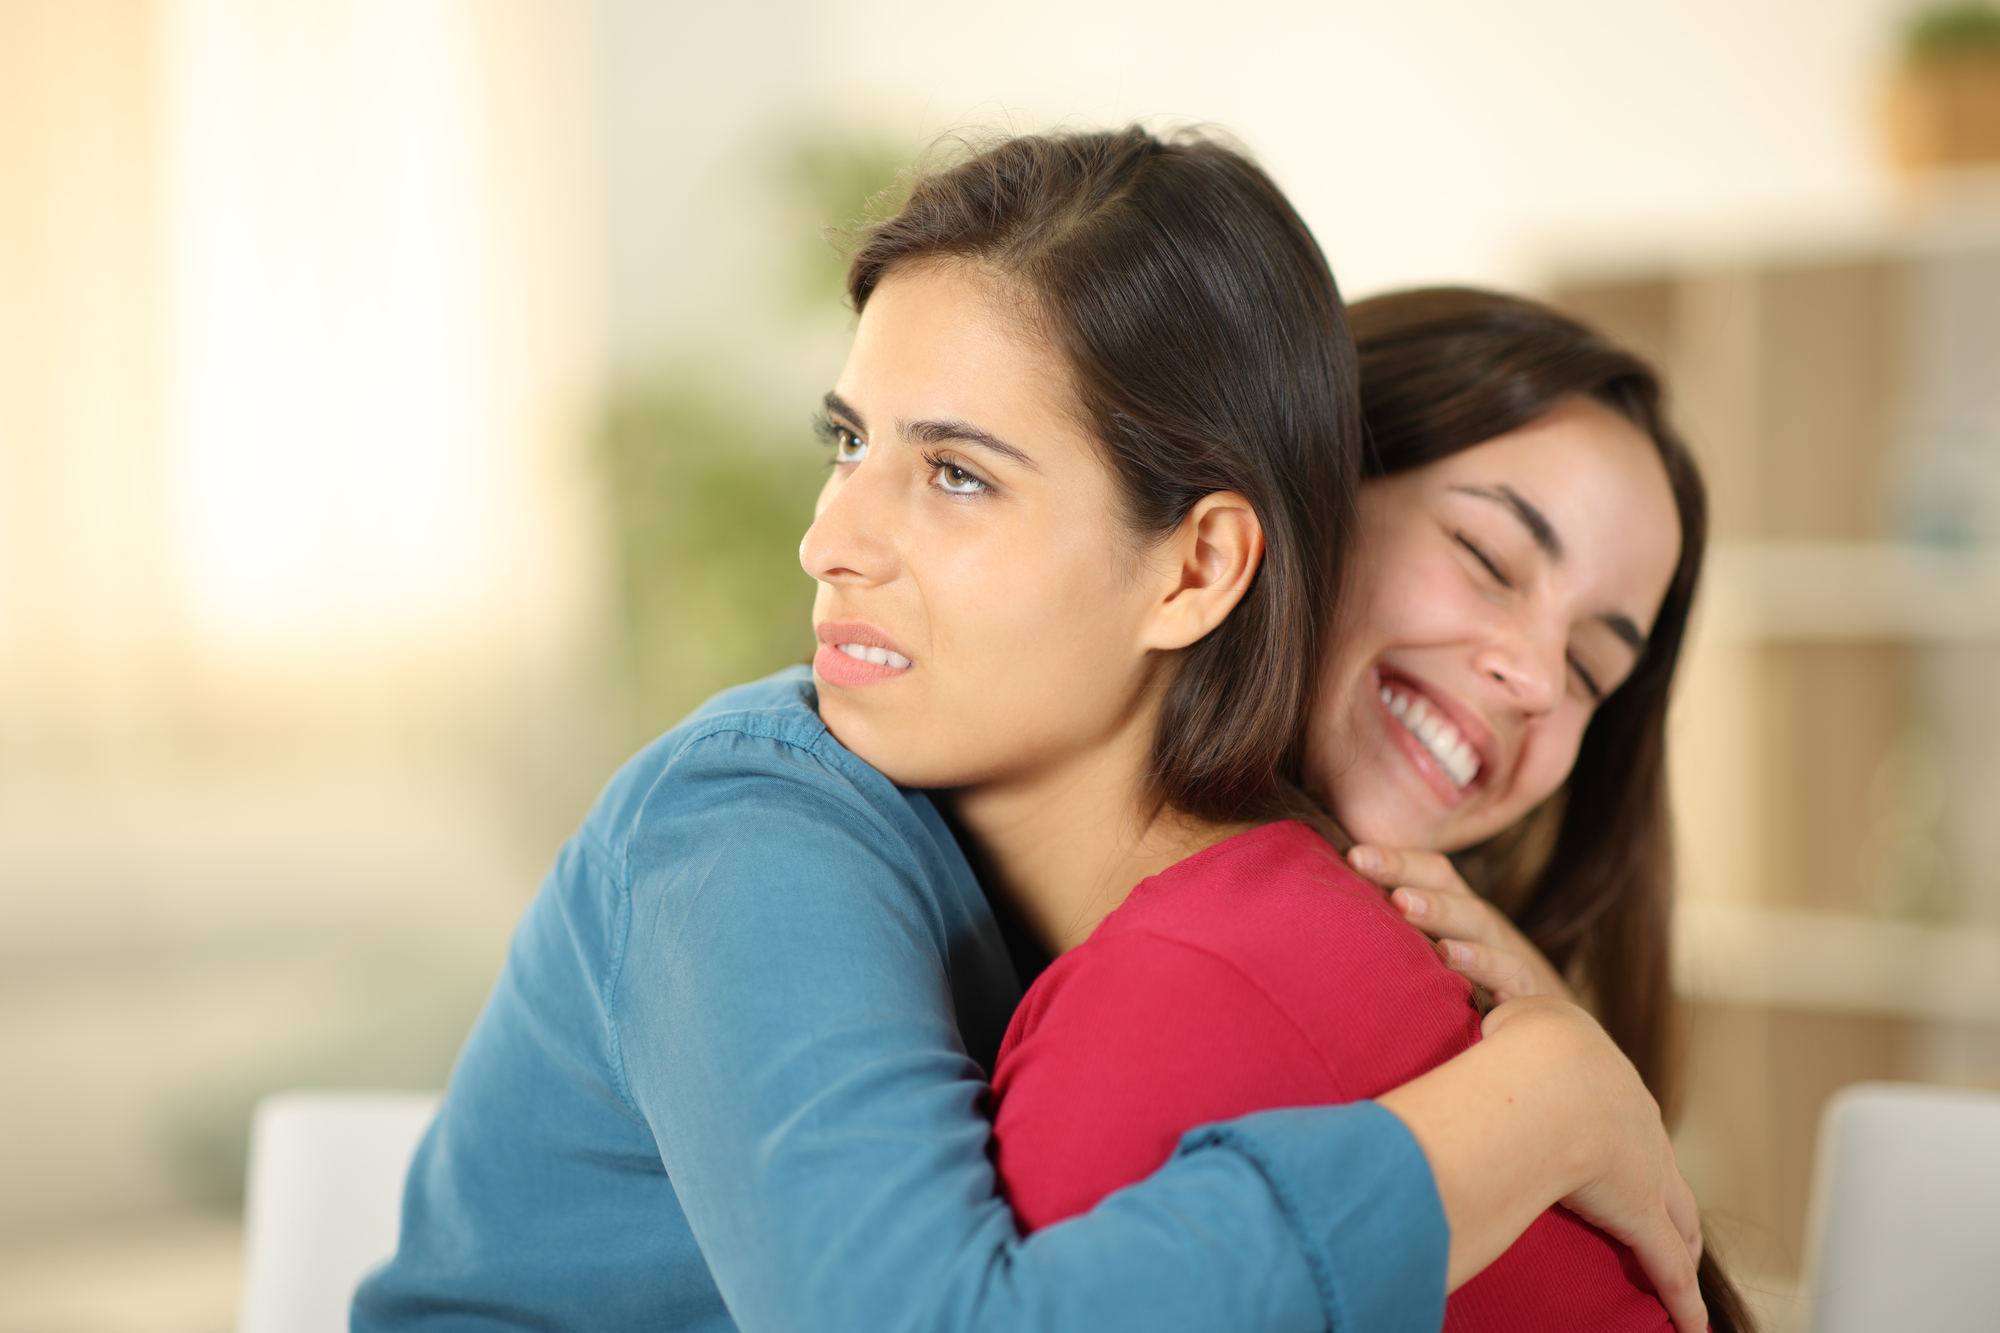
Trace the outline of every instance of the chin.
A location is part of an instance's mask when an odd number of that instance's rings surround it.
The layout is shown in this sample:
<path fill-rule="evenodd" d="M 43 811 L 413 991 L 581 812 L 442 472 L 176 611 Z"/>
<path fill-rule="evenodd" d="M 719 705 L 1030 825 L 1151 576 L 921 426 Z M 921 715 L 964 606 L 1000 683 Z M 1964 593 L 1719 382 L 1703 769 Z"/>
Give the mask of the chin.
<path fill-rule="evenodd" d="M 957 787 L 965 782 L 964 766 L 948 747 L 940 747 L 933 736 L 910 737 L 904 727 L 869 726 L 864 719 L 843 717 L 837 708 L 821 715 L 829 731 L 845 748 L 900 787 L 923 789 Z"/>
<path fill-rule="evenodd" d="M 1495 820 L 1490 814 L 1472 821 L 1462 817 L 1463 812 L 1445 812 L 1412 807 L 1409 803 L 1385 797 L 1379 789 L 1350 801 L 1341 801 L 1339 791 L 1334 792 L 1335 812 L 1344 829 L 1358 841 L 1385 848 L 1453 854 L 1483 842 L 1512 823 L 1507 819 Z"/>
<path fill-rule="evenodd" d="M 828 730 L 843 747 L 901 785 L 908 785 L 895 775 L 898 746 L 883 736 L 880 725 L 871 725 L 866 710 L 850 706 L 834 692 L 822 687 L 820 695 L 820 716 Z"/>
<path fill-rule="evenodd" d="M 1365 799 L 1342 801 L 1337 790 L 1334 796 L 1334 811 L 1343 828 L 1358 841 L 1376 846 L 1401 850 L 1433 851 L 1444 850 L 1440 844 L 1447 834 L 1435 818 L 1428 818 L 1397 803 Z"/>

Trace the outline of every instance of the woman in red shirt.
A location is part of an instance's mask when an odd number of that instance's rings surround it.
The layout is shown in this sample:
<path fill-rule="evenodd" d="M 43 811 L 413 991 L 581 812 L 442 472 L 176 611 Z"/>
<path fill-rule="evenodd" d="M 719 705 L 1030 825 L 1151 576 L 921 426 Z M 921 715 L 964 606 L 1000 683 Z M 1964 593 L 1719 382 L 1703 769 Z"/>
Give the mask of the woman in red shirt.
<path fill-rule="evenodd" d="M 1450 964 L 1502 999 L 1535 992 L 1565 994 L 1567 976 L 1591 995 L 1598 1015 L 1665 1106 L 1674 1104 L 1667 922 L 1673 890 L 1664 765 L 1666 704 L 1706 541 L 1700 477 L 1660 414 L 1660 386 L 1650 367 L 1562 314 L 1532 302 L 1466 289 L 1433 289 L 1386 295 L 1352 306 L 1369 440 L 1360 559 L 1423 585 L 1424 597 L 1404 596 L 1384 578 L 1368 579 L 1369 606 L 1354 605 L 1325 672 L 1311 734 L 1312 762 L 1346 831 L 1364 844 L 1355 858 L 1380 885 L 1417 888 L 1394 899 L 1425 932 L 1451 943 Z M 1654 442 L 1672 488 L 1683 538 L 1677 563 L 1639 662 L 1616 689 L 1581 634 L 1573 655 L 1603 700 L 1567 693 L 1542 711 L 1513 692 L 1532 683 L 1505 661 L 1498 677 L 1476 669 L 1473 656 L 1489 649 L 1490 619 L 1449 599 L 1502 594 L 1464 539 L 1492 558 L 1529 533 L 1488 513 L 1438 527 L 1439 491 L 1484 442 L 1516 433 L 1578 393 L 1614 410 Z M 1404 745 L 1381 686 L 1414 678 L 1501 719 L 1530 714 L 1509 783 L 1481 771 L 1464 797 L 1425 778 L 1427 748 Z M 1477 676 L 1507 687 L 1505 699 L 1483 697 L 1465 683 Z M 1572 656 L 1568 634 L 1543 636 Z M 1584 623 L 1583 636 L 1610 628 Z"/>
<path fill-rule="evenodd" d="M 1664 869 L 1644 859 L 1663 850 L 1659 725 L 1704 545 L 1703 491 L 1690 459 L 1659 413 L 1659 384 L 1642 362 L 1547 308 L 1483 293 L 1442 291 L 1383 298 L 1355 307 L 1376 476 L 1363 492 L 1358 576 L 1326 669 L 1307 747 L 1322 793 L 1347 829 L 1375 843 L 1444 853 L 1479 848 L 1489 884 L 1505 878 L 1560 905 L 1559 957 L 1582 957 L 1635 1057 L 1659 1079 L 1657 1032 L 1665 1014 Z M 1508 956 L 1538 964 L 1543 990 L 1562 980 L 1525 938 L 1481 917 L 1447 862 L 1378 858 L 1384 872 L 1417 868 L 1429 893 L 1398 892 L 1393 907 L 1314 828 L 1289 820 L 1243 831 L 1155 875 L 1087 919 L 1029 921 L 1060 954 L 1017 1010 L 995 1072 L 997 1160 L 1010 1201 L 1030 1229 L 1061 1221 L 1154 1169 L 1192 1127 L 1252 1110 L 1370 1098 L 1453 1056 L 1480 1039 L 1474 990 L 1403 917 L 1463 928 L 1457 967 L 1477 973 Z M 1672 1323 L 1625 1247 L 1557 1207 L 1448 1302 L 1448 1329 L 1659 1329 Z M 1703 1288 L 1717 1328 L 1743 1327 L 1742 1309 L 1710 1258 Z M 1588 791 L 1563 790 L 1582 753 L 1587 773 L 1611 773 Z M 1580 836 L 1565 808 L 1596 819 Z"/>

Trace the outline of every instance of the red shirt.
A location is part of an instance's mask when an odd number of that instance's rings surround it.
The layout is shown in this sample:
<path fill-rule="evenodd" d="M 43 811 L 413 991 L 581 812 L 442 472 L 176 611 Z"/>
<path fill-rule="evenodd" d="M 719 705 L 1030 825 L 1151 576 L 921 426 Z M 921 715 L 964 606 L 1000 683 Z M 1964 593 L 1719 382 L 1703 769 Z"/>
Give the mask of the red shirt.
<path fill-rule="evenodd" d="M 1142 882 L 1085 942 L 1057 959 L 1028 991 L 1006 1034 L 995 1072 L 997 1160 L 1004 1190 L 1023 1225 L 1032 1230 L 1087 1210 L 1103 1196 L 1154 1172 L 1191 1128 L 1259 1110 L 1366 1099 L 1395 1088 L 1471 1046 L 1481 1036 L 1468 982 L 1442 965 L 1429 944 L 1310 829 L 1285 821 L 1232 837 Z M 1671 1329 L 1671 1321 L 1627 1248 L 1558 1206 L 1543 1214 L 1503 1256 L 1449 1298 L 1445 1326 L 1451 1332 Z"/>

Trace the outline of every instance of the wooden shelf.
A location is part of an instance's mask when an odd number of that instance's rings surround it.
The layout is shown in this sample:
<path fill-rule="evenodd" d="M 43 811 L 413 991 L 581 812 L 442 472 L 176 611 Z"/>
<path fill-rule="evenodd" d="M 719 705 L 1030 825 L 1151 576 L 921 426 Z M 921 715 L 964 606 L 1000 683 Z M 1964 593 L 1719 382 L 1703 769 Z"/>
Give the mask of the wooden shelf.
<path fill-rule="evenodd" d="M 1900 641 L 1950 643 L 2000 643 L 2000 551 L 1981 549 L 1960 552 L 1885 543 L 1797 542 L 1716 542 L 1704 580 L 1703 630 L 1726 640 L 1741 642 L 1823 642 Z"/>
<path fill-rule="evenodd" d="M 1680 904 L 1675 925 L 1676 986 L 1685 997 L 1724 1003 L 1963 1022 L 2000 1023 L 2000 931 L 1922 925 L 1857 914 L 1746 906 L 1691 899 Z"/>

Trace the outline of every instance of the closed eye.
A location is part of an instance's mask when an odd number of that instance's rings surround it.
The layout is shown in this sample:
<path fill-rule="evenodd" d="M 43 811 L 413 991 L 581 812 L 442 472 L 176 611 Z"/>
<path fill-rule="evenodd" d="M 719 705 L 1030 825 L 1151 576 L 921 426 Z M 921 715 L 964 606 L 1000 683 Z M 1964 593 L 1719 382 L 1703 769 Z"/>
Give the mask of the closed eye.
<path fill-rule="evenodd" d="M 1511 589 L 1513 584 L 1489 556 L 1462 532 L 1454 532 L 1454 539 L 1477 560 L 1502 587 Z"/>
<path fill-rule="evenodd" d="M 1605 696 L 1603 691 L 1595 679 L 1577 658 L 1572 655 L 1567 658 L 1569 667 L 1576 672 L 1594 702 L 1601 702 Z"/>

